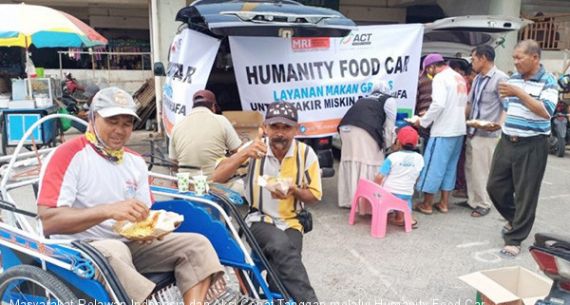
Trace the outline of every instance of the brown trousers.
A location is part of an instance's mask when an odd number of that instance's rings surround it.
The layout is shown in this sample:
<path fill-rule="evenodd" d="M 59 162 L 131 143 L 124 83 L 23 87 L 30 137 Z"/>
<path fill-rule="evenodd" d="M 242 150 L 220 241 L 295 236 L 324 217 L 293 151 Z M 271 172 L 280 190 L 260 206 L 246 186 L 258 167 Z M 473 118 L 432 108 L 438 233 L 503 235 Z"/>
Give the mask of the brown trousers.
<path fill-rule="evenodd" d="M 99 250 L 108 261 L 131 299 L 136 302 L 142 302 L 148 297 L 156 285 L 141 274 L 174 271 L 177 286 L 182 294 L 206 278 L 212 276 L 212 284 L 223 274 L 223 268 L 213 247 L 207 238 L 199 234 L 189 233 L 173 233 L 166 236 L 160 241 L 155 241 L 149 244 L 143 244 L 136 242 L 123 242 L 119 240 L 100 240 L 91 242 L 92 246 Z"/>

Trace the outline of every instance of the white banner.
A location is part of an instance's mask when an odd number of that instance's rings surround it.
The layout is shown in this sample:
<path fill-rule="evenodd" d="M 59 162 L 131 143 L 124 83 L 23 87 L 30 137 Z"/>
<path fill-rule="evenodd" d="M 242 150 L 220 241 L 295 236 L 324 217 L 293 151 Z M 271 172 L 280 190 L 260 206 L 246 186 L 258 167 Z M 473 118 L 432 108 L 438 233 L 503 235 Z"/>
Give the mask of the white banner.
<path fill-rule="evenodd" d="M 275 101 L 285 101 L 295 103 L 299 111 L 300 125 L 300 136 L 323 136 L 335 133 L 340 120 L 347 110 L 361 97 L 370 94 L 373 84 L 381 78 L 386 80 L 397 98 L 399 116 L 412 116 L 415 103 L 424 25 L 414 24 L 405 25 L 363 26 L 344 38 L 293 38 L 289 39 L 270 37 L 230 37 L 230 44 L 237 83 L 243 110 L 265 112 L 267 105 Z"/>
<path fill-rule="evenodd" d="M 180 120 L 189 113 L 193 103 L 192 98 L 193 94 L 197 91 L 205 88 L 207 82 L 221 41 L 193 30 L 185 29 L 176 36 L 170 48 L 169 63 L 166 73 L 167 75 L 166 82 L 163 89 L 163 120 L 167 134 L 170 136 L 175 123 Z"/>

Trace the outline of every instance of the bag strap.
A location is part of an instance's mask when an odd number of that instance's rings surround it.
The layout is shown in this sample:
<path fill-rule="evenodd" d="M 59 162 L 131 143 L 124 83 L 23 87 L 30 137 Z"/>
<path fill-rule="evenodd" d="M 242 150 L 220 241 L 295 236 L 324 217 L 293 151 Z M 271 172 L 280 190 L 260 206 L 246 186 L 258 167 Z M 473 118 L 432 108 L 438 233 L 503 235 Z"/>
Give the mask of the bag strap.
<path fill-rule="evenodd" d="M 308 146 L 297 141 L 295 141 L 296 145 L 296 156 L 297 168 L 296 187 L 303 186 L 305 180 L 306 162 L 309 150 Z M 304 204 L 301 200 L 296 200 L 295 207 L 298 205 L 300 206 L 301 210 L 304 210 Z M 301 153 L 301 149 L 304 145 L 304 151 L 305 152 Z"/>

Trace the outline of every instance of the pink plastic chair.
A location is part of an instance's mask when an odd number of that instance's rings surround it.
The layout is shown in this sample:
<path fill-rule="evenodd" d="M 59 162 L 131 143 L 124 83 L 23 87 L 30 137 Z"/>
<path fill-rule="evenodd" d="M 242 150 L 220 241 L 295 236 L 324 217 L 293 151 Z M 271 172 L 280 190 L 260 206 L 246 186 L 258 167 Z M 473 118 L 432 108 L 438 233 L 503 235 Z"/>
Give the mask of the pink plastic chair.
<path fill-rule="evenodd" d="M 371 204 L 372 210 L 371 234 L 373 237 L 382 238 L 385 236 L 387 224 L 387 217 L 390 210 L 396 210 L 404 213 L 405 232 L 409 232 L 412 231 L 412 217 L 407 202 L 397 197 L 385 190 L 380 186 L 372 181 L 362 178 L 361 178 L 358 183 L 357 189 L 352 201 L 352 204 L 349 219 L 349 224 L 353 225 L 355 220 L 355 215 L 358 208 L 359 200 L 360 198 L 364 198 Z"/>

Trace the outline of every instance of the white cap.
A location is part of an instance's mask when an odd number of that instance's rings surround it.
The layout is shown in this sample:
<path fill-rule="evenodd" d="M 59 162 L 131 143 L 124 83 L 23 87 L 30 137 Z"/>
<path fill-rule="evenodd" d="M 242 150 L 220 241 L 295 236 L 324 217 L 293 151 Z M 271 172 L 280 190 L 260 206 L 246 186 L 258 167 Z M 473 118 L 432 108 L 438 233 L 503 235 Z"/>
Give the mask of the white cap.
<path fill-rule="evenodd" d="M 91 104 L 90 110 L 97 113 L 102 117 L 106 118 L 118 115 L 130 115 L 140 120 L 139 116 L 136 113 L 137 107 L 131 95 L 119 88 L 115 87 L 109 87 L 98 91 L 95 95 Z"/>

